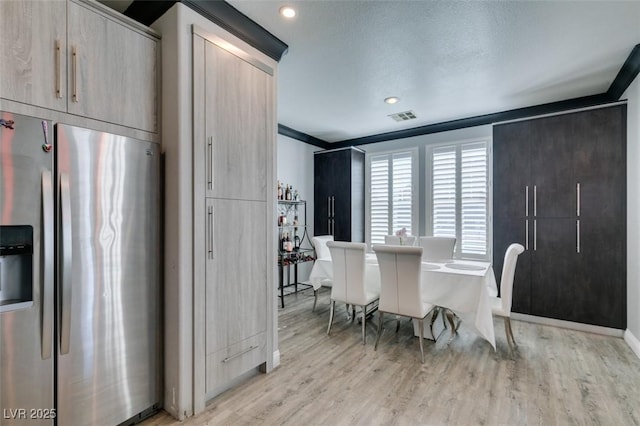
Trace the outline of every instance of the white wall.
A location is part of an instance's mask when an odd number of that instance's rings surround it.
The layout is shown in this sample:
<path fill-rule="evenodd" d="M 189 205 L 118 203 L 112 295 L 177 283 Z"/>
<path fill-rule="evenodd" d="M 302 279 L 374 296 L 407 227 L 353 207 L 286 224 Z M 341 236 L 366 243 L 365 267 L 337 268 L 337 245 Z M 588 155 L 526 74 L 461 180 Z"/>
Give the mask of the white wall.
<path fill-rule="evenodd" d="M 624 338 L 640 358 L 640 302 L 640 78 L 637 77 L 622 96 L 628 100 L 627 123 L 627 330 Z"/>
<path fill-rule="evenodd" d="M 314 207 L 314 158 L 313 153 L 321 149 L 313 145 L 307 144 L 283 135 L 278 135 L 277 150 L 277 178 L 282 183 L 292 185 L 294 189 L 298 190 L 301 200 L 307 201 L 307 232 L 309 237 L 313 237 Z M 307 281 L 312 265 L 311 261 L 299 265 L 299 281 Z M 310 241 L 308 240 L 303 243 L 303 247 L 310 247 Z"/>

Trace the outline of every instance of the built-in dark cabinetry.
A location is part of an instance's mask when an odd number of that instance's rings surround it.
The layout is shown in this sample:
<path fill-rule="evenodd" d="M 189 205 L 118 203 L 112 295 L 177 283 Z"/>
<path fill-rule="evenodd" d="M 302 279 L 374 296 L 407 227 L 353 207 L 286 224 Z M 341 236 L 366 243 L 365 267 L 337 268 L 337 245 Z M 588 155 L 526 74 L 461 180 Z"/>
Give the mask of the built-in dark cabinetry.
<path fill-rule="evenodd" d="M 356 148 L 347 148 L 343 149 L 316 152 L 314 156 L 314 235 L 333 235 L 335 240 L 342 241 L 364 242 L 364 162 L 365 156 L 364 152 Z"/>
<path fill-rule="evenodd" d="M 620 329 L 626 326 L 626 104 L 498 125 L 493 128 L 493 200 L 494 268 L 496 276 L 500 277 L 505 250 L 513 241 L 525 245 L 525 252 L 519 256 L 514 283 L 512 311 L 521 313 Z"/>

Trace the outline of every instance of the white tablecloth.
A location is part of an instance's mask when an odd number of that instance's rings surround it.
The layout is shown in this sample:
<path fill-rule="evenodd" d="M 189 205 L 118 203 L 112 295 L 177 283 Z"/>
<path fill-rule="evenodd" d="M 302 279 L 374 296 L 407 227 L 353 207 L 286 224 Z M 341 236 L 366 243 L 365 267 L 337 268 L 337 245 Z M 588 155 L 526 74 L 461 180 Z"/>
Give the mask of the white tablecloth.
<path fill-rule="evenodd" d="M 491 263 L 485 262 L 462 260 L 445 260 L 437 262 L 422 262 L 422 283 L 425 297 L 429 303 L 450 309 L 467 325 L 472 327 L 476 333 L 485 339 L 495 348 L 495 337 L 490 299 L 490 294 L 497 294 L 497 286 Z M 310 280 L 315 290 L 321 287 L 322 280 L 333 277 L 331 258 L 316 259 L 310 275 Z M 376 272 L 379 278 L 377 260 L 374 254 L 367 254 L 367 272 Z M 425 323 L 425 334 L 428 329 L 429 323 Z"/>

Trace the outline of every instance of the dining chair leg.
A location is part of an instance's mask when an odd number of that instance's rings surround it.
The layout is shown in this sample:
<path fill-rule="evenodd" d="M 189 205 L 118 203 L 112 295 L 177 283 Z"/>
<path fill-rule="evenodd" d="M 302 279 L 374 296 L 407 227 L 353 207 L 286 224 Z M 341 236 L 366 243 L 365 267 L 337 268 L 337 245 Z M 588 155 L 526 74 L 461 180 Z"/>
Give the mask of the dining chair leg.
<path fill-rule="evenodd" d="M 442 315 L 446 317 L 451 327 L 451 338 L 453 338 L 457 332 L 457 328 L 455 325 L 455 321 L 453 312 L 447 309 L 445 312 L 446 315 Z"/>
<path fill-rule="evenodd" d="M 517 347 L 517 343 L 515 342 L 509 317 L 504 317 L 505 327 L 505 332 L 510 349 Z"/>
<path fill-rule="evenodd" d="M 318 290 L 314 290 L 314 302 L 312 312 L 315 312 L 316 304 L 317 304 L 318 294 Z"/>
<path fill-rule="evenodd" d="M 366 341 L 366 306 L 362 306 L 362 344 L 365 345 Z M 354 310 L 354 316 L 355 314 L 355 308 Z"/>
<path fill-rule="evenodd" d="M 400 316 L 396 315 L 396 333 L 400 332 L 399 331 L 400 325 Z"/>
<path fill-rule="evenodd" d="M 418 335 L 419 341 L 419 345 L 421 356 L 421 363 L 425 364 L 424 363 L 424 355 L 423 344 L 424 324 L 424 319 L 419 319 L 418 321 L 419 337 Z"/>
<path fill-rule="evenodd" d="M 353 323 L 356 317 L 356 306 L 354 305 L 350 305 L 352 306 L 351 321 Z"/>
<path fill-rule="evenodd" d="M 378 328 L 377 336 L 374 348 L 374 350 L 377 350 L 377 348 L 383 329 L 383 314 L 385 314 L 381 311 L 379 311 L 379 315 Z"/>
<path fill-rule="evenodd" d="M 436 341 L 436 337 L 434 333 L 433 326 L 437 318 L 439 309 L 436 307 L 435 307 L 432 312 L 432 314 L 430 324 L 430 330 L 434 341 Z"/>
<path fill-rule="evenodd" d="M 327 331 L 328 336 L 330 333 L 330 332 L 333 320 L 335 307 L 335 300 L 333 300 L 331 301 L 330 314 L 329 323 Z"/>

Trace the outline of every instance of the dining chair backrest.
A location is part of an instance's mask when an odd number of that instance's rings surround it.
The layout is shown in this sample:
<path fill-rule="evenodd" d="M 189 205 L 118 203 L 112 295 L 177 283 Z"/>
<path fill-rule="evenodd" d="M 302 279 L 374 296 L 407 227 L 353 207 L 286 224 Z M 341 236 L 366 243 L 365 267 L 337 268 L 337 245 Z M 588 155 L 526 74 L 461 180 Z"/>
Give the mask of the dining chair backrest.
<path fill-rule="evenodd" d="M 374 245 L 373 249 L 377 256 L 380 274 L 380 296 L 378 309 L 383 312 L 419 318 L 423 318 L 427 313 L 422 302 L 421 273 L 422 247 L 384 245 Z"/>
<path fill-rule="evenodd" d="M 356 305 L 367 305 L 365 285 L 366 250 L 368 246 L 364 243 L 344 242 L 328 241 L 327 246 L 331 254 L 333 269 L 333 284 L 330 299 Z"/>
<path fill-rule="evenodd" d="M 413 246 L 415 245 L 416 237 L 414 236 L 406 236 L 402 237 L 402 241 L 401 243 L 401 238 L 400 236 L 392 235 L 385 235 L 385 244 L 390 245 L 394 245 Z"/>
<path fill-rule="evenodd" d="M 330 259 L 330 253 L 326 243 L 329 241 L 333 241 L 333 235 L 324 235 L 322 236 L 314 236 L 312 239 L 312 243 L 316 253 L 316 257 L 319 259 Z"/>
<path fill-rule="evenodd" d="M 424 236 L 419 238 L 419 244 L 423 249 L 422 257 L 424 261 L 448 260 L 453 258 L 456 241 L 456 237 L 444 237 Z"/>
<path fill-rule="evenodd" d="M 502 310 L 505 312 L 511 312 L 513 285 L 518 255 L 524 252 L 524 248 L 521 244 L 513 243 L 506 249 L 503 265 L 500 286 L 500 295 L 502 306 Z"/>

